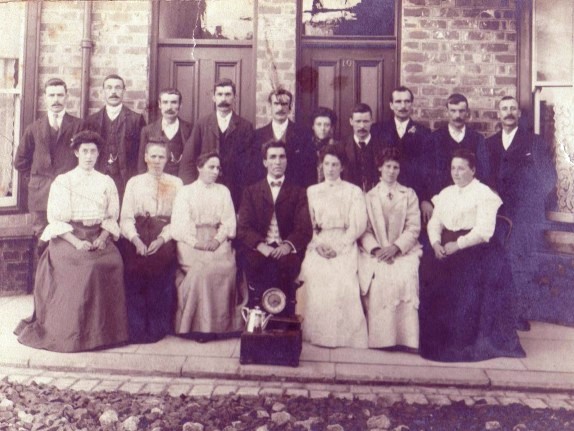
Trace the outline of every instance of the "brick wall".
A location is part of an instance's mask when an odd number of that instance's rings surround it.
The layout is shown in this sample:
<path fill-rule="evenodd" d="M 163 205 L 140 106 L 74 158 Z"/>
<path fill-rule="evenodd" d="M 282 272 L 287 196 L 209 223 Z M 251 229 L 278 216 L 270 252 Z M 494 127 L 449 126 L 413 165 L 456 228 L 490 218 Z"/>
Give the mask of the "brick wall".
<path fill-rule="evenodd" d="M 462 93 L 469 99 L 472 126 L 488 135 L 495 131 L 496 122 L 496 103 L 503 95 L 515 95 L 517 82 L 517 40 L 515 12 L 516 6 L 515 0 L 403 0 L 401 39 L 401 83 L 411 88 L 415 95 L 415 117 L 434 128 L 444 124 L 446 117 L 445 99 L 452 92 Z"/>
<path fill-rule="evenodd" d="M 28 293 L 32 290 L 34 257 L 34 241 L 32 235 L 21 235 L 22 232 L 2 232 L 9 229 L 0 229 L 0 296 Z"/>
<path fill-rule="evenodd" d="M 296 32 L 296 26 L 297 18 L 295 1 L 275 0 L 258 0 L 257 16 L 256 63 L 256 127 L 260 127 L 269 122 L 271 117 L 267 100 L 268 94 L 274 87 L 281 86 L 295 94 Z"/>
<path fill-rule="evenodd" d="M 126 81 L 127 91 L 125 97 L 126 105 L 140 112 L 146 110 L 148 97 L 149 49 L 151 14 L 151 1 L 127 1 L 115 0 L 92 2 L 92 39 L 94 46 L 92 52 L 90 72 L 90 113 L 103 106 L 101 90 L 102 80 L 108 73 L 119 73 Z M 66 81 L 70 95 L 67 108 L 70 113 L 79 115 L 82 54 L 81 43 L 83 34 L 84 1 L 51 1 L 43 3 L 41 17 L 41 28 L 39 54 L 39 111 L 45 111 L 42 95 L 44 81 L 54 77 L 60 77 Z"/>

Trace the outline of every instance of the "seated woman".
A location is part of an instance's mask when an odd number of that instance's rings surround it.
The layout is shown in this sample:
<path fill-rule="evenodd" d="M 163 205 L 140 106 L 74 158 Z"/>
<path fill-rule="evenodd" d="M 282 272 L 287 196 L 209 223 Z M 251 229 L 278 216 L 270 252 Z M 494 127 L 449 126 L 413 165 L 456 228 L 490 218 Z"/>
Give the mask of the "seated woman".
<path fill-rule="evenodd" d="M 197 160 L 198 179 L 180 190 L 175 199 L 171 222 L 172 236 L 177 242 L 177 250 L 180 269 L 176 282 L 178 302 L 175 321 L 175 333 L 200 341 L 206 341 L 222 335 L 238 335 L 243 326 L 239 308 L 237 304 L 235 255 L 230 242 L 236 235 L 236 218 L 233 204 L 229 190 L 224 186 L 215 182 L 221 171 L 219 154 L 212 152 L 200 156 Z"/>
<path fill-rule="evenodd" d="M 365 230 L 367 222 L 364 198 L 361 190 L 353 184 L 341 180 L 340 176 L 346 161 L 344 150 L 339 146 L 327 146 L 322 153 L 321 158 L 325 182 L 308 187 L 307 194 L 313 229 L 313 237 L 308 246 L 299 278 L 304 282 L 298 293 L 299 299 L 299 311 L 304 317 L 302 326 L 303 339 L 317 345 L 328 347 L 336 347 L 345 346 L 359 348 L 367 348 L 367 328 L 365 316 L 362 308 L 357 268 L 358 248 L 356 242 Z"/>
<path fill-rule="evenodd" d="M 128 340 L 128 331 L 124 291 L 122 258 L 110 237 L 118 239 L 120 231 L 117 221 L 119 213 L 119 201 L 116 186 L 110 177 L 97 172 L 94 168 L 103 141 L 96 132 L 83 131 L 75 135 L 72 140 L 72 148 L 78 160 L 78 166 L 70 172 L 60 175 L 54 180 L 49 193 L 47 213 L 49 223 L 40 239 L 50 242 L 39 261 L 35 277 L 34 296 L 35 311 L 32 317 L 21 322 L 15 330 L 19 342 L 32 347 L 61 352 L 78 352 L 122 343 Z"/>
<path fill-rule="evenodd" d="M 475 155 L 466 149 L 460 149 L 454 152 L 451 164 L 451 175 L 455 184 L 444 189 L 432 199 L 435 208 L 427 227 L 429 237 L 434 253 L 425 253 L 421 267 L 422 284 L 421 289 L 420 322 L 421 331 L 420 346 L 421 356 L 429 359 L 448 362 L 467 361 L 478 361 L 498 357 L 525 357 L 515 330 L 512 307 L 511 288 L 512 278 L 507 259 L 497 242 L 488 242 L 494 234 L 497 210 L 502 203 L 501 199 L 485 185 L 475 179 Z"/>
<path fill-rule="evenodd" d="M 145 343 L 156 342 L 173 331 L 173 316 L 175 308 L 175 291 L 176 247 L 171 235 L 170 218 L 176 193 L 183 186 L 182 179 L 164 172 L 168 156 L 167 145 L 160 142 L 148 142 L 145 149 L 144 159 L 148 169 L 146 173 L 131 178 L 127 183 L 121 211 L 120 224 L 123 238 L 121 249 L 125 265 L 125 284 L 130 337 L 132 343 Z"/>
<path fill-rule="evenodd" d="M 376 163 L 381 175 L 381 182 L 367 193 L 366 201 L 369 224 L 366 231 L 361 238 L 361 252 L 359 258 L 359 276 L 368 322 L 370 348 L 399 348 L 418 349 L 419 341 L 419 320 L 418 316 L 419 298 L 419 278 L 418 271 L 422 249 L 417 240 L 421 229 L 421 217 L 418 200 L 415 191 L 396 182 L 400 171 L 400 151 L 396 148 L 385 148 L 381 154 L 377 156 Z"/>

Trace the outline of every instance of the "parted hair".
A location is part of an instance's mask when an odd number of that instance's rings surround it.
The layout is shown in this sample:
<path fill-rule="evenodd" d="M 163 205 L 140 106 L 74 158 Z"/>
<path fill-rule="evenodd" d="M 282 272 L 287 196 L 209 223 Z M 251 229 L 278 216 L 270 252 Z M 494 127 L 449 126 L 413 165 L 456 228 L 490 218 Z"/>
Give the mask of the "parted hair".
<path fill-rule="evenodd" d="M 103 139 L 101 137 L 97 132 L 89 130 L 84 130 L 74 135 L 71 140 L 70 147 L 73 150 L 77 150 L 80 145 L 85 144 L 92 143 L 96 145 L 99 152 L 104 143 Z"/>
<path fill-rule="evenodd" d="M 347 166 L 348 160 L 344 147 L 340 145 L 326 145 L 320 152 L 319 159 L 322 164 L 327 155 L 335 156 L 340 162 L 343 167 Z"/>
<path fill-rule="evenodd" d="M 223 87 L 230 86 L 234 95 L 236 94 L 236 86 L 234 82 L 231 79 L 227 78 L 222 78 L 215 82 L 215 83 L 213 88 L 214 94 L 217 87 Z"/>
<path fill-rule="evenodd" d="M 459 158 L 463 159 L 467 161 L 469 166 L 471 169 L 475 169 L 476 165 L 476 155 L 470 150 L 466 148 L 457 148 L 452 154 L 451 162 L 453 158 Z"/>
<path fill-rule="evenodd" d="M 125 82 L 123 78 L 117 74 L 110 74 L 106 76 L 102 82 L 102 86 L 104 86 L 106 81 L 110 79 L 114 79 L 119 80 L 121 81 L 124 88 L 125 88 Z"/>
<path fill-rule="evenodd" d="M 377 168 L 379 168 L 389 161 L 394 161 L 400 164 L 402 156 L 400 150 L 396 147 L 385 147 L 379 152 L 375 156 L 375 163 Z"/>
<path fill-rule="evenodd" d="M 48 87 L 53 86 L 63 86 L 65 90 L 66 94 L 67 92 L 67 86 L 65 82 L 62 79 L 58 78 L 52 78 L 47 81 L 44 86 L 44 92 L 46 91 Z"/>
<path fill-rule="evenodd" d="M 268 149 L 273 148 L 282 148 L 286 151 L 284 152 L 287 153 L 287 151 L 285 143 L 281 141 L 280 141 L 271 140 L 266 142 L 262 145 L 261 152 L 263 160 L 266 160 L 267 156 L 267 153 Z"/>
<path fill-rule="evenodd" d="M 215 151 L 211 151 L 213 152 L 209 152 L 201 154 L 196 160 L 196 166 L 197 168 L 201 168 L 206 164 L 209 159 L 214 158 L 221 160 L 220 157 L 219 153 Z"/>

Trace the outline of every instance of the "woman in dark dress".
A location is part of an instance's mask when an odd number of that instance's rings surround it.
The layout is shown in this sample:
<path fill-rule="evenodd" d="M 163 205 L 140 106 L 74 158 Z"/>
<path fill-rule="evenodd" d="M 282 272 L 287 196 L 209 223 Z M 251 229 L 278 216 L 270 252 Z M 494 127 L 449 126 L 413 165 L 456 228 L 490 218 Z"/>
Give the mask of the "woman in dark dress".
<path fill-rule="evenodd" d="M 444 189 L 432 199 L 435 208 L 427 227 L 428 235 L 432 249 L 424 254 L 421 267 L 420 340 L 420 354 L 425 358 L 438 361 L 451 362 L 478 361 L 498 357 L 525 357 L 515 330 L 512 308 L 512 277 L 507 259 L 500 245 L 495 241 L 490 241 L 494 233 L 497 210 L 503 202 L 492 190 L 474 178 L 475 170 L 475 155 L 469 151 L 462 149 L 454 153 L 451 164 L 451 175 L 455 184 Z"/>

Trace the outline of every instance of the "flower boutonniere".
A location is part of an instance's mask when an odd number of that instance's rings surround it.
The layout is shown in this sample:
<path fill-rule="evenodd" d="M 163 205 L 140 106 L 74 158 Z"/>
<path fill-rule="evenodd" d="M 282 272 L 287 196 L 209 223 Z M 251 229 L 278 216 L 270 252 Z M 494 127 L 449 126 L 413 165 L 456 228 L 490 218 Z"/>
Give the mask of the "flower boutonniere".
<path fill-rule="evenodd" d="M 407 133 L 411 134 L 415 134 L 416 132 L 416 126 L 414 125 L 412 126 L 410 126 L 412 127 L 408 129 Z"/>

